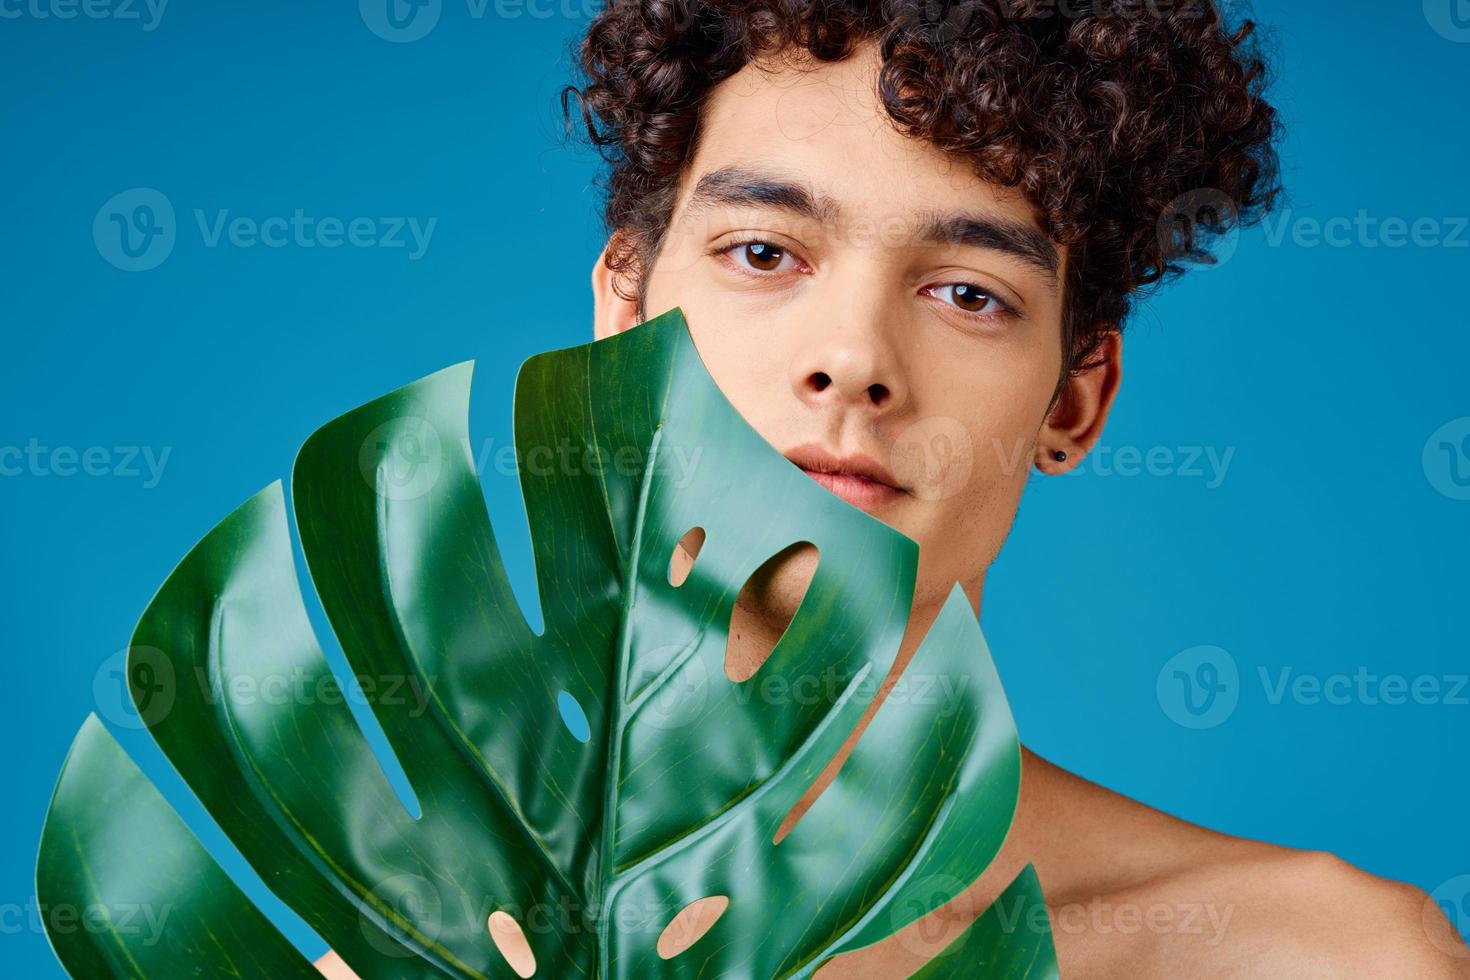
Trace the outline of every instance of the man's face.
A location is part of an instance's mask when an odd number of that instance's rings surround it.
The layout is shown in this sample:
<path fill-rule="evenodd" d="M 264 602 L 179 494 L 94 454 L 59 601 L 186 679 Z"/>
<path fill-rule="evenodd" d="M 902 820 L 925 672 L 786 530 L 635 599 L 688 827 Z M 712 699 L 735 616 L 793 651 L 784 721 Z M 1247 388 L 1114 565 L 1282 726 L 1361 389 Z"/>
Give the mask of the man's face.
<path fill-rule="evenodd" d="M 862 484 L 832 490 L 920 544 L 917 603 L 936 606 L 959 580 L 977 609 L 985 571 L 1008 534 L 1031 463 L 1057 446 L 1037 445 L 1062 366 L 1061 325 L 1065 253 L 1047 239 L 1023 197 L 977 178 L 966 164 L 922 140 L 900 136 L 876 99 L 876 50 L 869 46 L 837 64 L 767 62 L 765 71 L 749 66 L 713 90 L 703 112 L 701 141 L 680 183 L 668 236 L 647 279 L 645 312 L 650 317 L 680 306 L 704 363 L 726 397 L 760 435 L 791 459 L 796 447 L 814 444 L 841 458 L 864 454 L 888 469 L 899 491 Z M 790 615 L 814 569 L 814 554 L 795 554 L 764 588 L 766 602 Z M 598 335 L 623 328 L 599 308 Z"/>

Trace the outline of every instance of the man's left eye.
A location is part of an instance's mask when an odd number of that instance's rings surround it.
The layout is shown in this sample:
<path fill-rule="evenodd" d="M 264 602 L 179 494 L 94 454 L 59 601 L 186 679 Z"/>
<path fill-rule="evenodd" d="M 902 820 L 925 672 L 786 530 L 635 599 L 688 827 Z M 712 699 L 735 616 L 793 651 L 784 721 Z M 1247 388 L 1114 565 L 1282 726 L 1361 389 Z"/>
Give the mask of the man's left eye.
<path fill-rule="evenodd" d="M 1007 307 L 1005 303 L 979 287 L 965 283 L 953 283 L 930 288 L 929 292 L 937 298 L 943 299 L 965 312 L 979 314 L 1006 312 Z"/>

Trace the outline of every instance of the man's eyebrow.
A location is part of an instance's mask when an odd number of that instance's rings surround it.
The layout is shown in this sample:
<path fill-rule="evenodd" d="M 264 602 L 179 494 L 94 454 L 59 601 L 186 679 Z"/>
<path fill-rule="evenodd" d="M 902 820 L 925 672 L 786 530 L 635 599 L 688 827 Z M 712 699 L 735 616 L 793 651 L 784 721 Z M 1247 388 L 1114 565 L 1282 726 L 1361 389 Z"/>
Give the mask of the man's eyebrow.
<path fill-rule="evenodd" d="M 1057 277 L 1059 257 L 1055 243 L 1040 230 L 1022 223 L 986 215 L 955 213 L 929 215 L 923 219 L 919 231 L 920 241 L 983 248 L 1007 253 L 1033 266 L 1054 284 Z"/>
<path fill-rule="evenodd" d="M 684 212 L 689 218 L 717 206 L 773 208 L 827 224 L 836 224 L 841 212 L 838 203 L 831 197 L 813 194 L 801 181 L 779 173 L 752 167 L 728 166 L 705 173 L 697 181 Z M 1029 225 L 994 216 L 966 213 L 947 213 L 922 216 L 917 241 L 930 244 L 951 244 L 981 248 L 1009 254 L 1033 266 L 1055 285 L 1060 258 L 1055 244 L 1043 232 Z"/>
<path fill-rule="evenodd" d="M 825 223 L 835 223 L 839 210 L 837 203 L 829 197 L 814 194 L 799 181 L 780 174 L 748 167 L 730 166 L 705 173 L 697 182 L 685 210 L 686 216 L 694 216 L 717 205 L 773 208 Z"/>

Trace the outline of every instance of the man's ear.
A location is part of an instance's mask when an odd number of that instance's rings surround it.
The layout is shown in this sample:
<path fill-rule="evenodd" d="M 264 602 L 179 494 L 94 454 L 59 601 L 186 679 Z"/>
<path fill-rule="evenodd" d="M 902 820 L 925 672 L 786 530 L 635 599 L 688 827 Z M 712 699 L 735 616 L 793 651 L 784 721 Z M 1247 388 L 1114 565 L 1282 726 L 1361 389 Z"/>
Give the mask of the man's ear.
<path fill-rule="evenodd" d="M 625 244 L 620 232 L 614 232 L 598 257 L 592 271 L 591 282 L 594 299 L 594 339 L 601 340 L 631 328 L 639 323 L 636 297 L 626 297 L 618 290 L 620 275 L 609 266 L 607 259 Z"/>
<path fill-rule="evenodd" d="M 1121 331 L 1115 328 L 1106 332 L 1092 366 L 1069 377 L 1039 433 L 1035 461 L 1037 468 L 1047 474 L 1061 474 L 1076 466 L 1097 441 L 1102 432 L 1121 380 Z M 1064 462 L 1056 459 L 1057 450 L 1066 453 Z"/>

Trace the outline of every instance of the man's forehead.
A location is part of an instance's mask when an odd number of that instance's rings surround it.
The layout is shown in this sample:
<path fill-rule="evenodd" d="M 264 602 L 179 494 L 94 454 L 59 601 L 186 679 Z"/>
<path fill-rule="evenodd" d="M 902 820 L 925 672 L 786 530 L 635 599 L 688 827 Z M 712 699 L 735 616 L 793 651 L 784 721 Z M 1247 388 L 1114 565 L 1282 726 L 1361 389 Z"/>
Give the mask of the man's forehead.
<path fill-rule="evenodd" d="M 917 144 L 905 150 L 877 92 L 879 60 L 875 48 L 866 45 L 839 62 L 820 62 L 808 56 L 789 55 L 755 60 L 712 88 L 701 109 L 701 141 L 728 139 L 732 144 L 725 152 L 738 152 L 738 142 L 757 139 L 764 143 L 783 141 L 799 146 L 808 141 L 830 144 L 837 142 L 888 138 L 888 152 L 923 153 Z"/>
<path fill-rule="evenodd" d="M 877 56 L 860 51 L 839 62 L 800 61 L 800 68 L 781 67 L 785 61 L 749 65 L 715 87 L 702 109 L 692 159 L 680 179 L 680 201 L 687 202 L 707 174 L 734 168 L 752 169 L 753 162 L 793 182 L 804 184 L 814 197 L 845 200 L 851 211 L 909 213 L 948 206 L 981 207 L 1041 227 L 1032 203 L 1017 189 L 988 182 L 976 174 L 971 160 L 942 149 L 923 137 L 901 132 L 876 93 Z"/>

